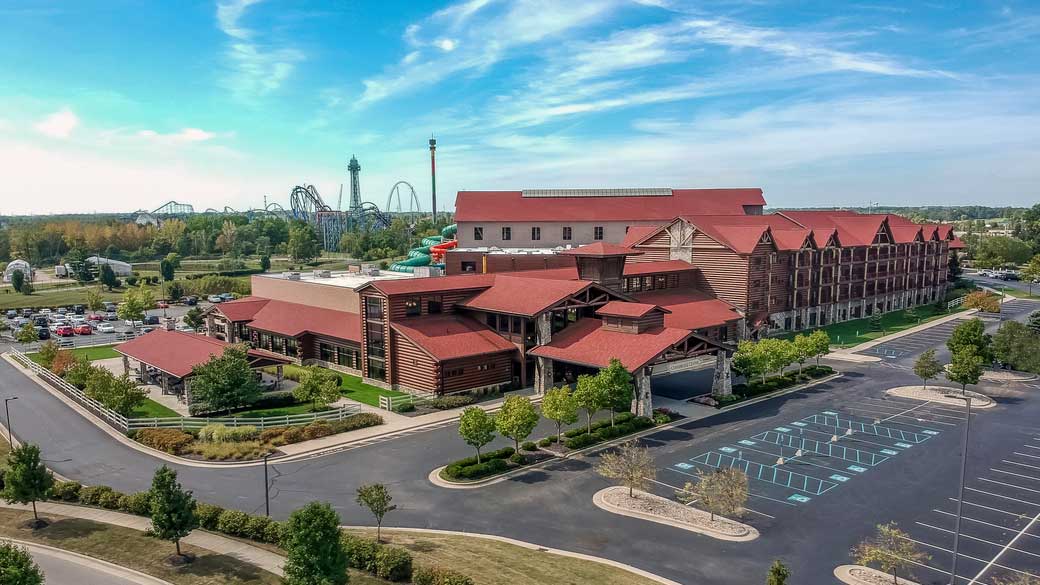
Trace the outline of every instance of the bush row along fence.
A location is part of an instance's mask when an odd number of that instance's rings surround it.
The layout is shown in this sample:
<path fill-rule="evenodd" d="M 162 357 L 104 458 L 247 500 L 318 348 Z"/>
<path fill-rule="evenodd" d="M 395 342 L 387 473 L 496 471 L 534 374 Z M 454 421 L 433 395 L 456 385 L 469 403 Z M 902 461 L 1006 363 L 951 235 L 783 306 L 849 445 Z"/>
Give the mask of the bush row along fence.
<path fill-rule="evenodd" d="M 946 303 L 947 310 L 955 308 L 962 305 L 966 298 L 966 294 L 965 296 L 961 296 L 951 300 Z"/>
<path fill-rule="evenodd" d="M 359 405 L 348 405 L 322 412 L 280 416 L 250 418 L 246 417 L 176 417 L 154 418 L 127 418 L 88 396 L 81 390 L 46 368 L 34 362 L 24 353 L 13 348 L 10 352 L 14 359 L 55 388 L 121 432 L 126 433 L 132 430 L 147 428 L 199 429 L 209 424 L 222 424 L 233 427 L 246 426 L 254 426 L 261 429 L 288 426 L 303 426 L 319 420 L 341 420 L 360 413 L 361 409 Z"/>

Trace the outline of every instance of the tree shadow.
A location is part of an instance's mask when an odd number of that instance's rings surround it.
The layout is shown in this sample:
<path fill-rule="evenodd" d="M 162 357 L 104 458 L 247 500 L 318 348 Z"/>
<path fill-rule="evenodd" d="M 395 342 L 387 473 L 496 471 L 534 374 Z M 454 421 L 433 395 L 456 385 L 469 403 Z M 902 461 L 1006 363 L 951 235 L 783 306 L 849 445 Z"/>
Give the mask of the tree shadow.
<path fill-rule="evenodd" d="M 267 571 L 230 555 L 214 554 L 200 554 L 192 563 L 176 567 L 170 567 L 180 575 L 189 575 L 201 578 L 208 578 L 221 577 L 221 580 L 230 581 L 250 582 L 258 579 Z"/>
<path fill-rule="evenodd" d="M 64 540 L 86 538 L 105 529 L 103 525 L 90 521 L 72 518 L 67 518 L 50 522 L 48 526 L 35 530 L 24 528 L 28 532 L 32 532 L 33 536 L 54 543 L 59 543 Z"/>

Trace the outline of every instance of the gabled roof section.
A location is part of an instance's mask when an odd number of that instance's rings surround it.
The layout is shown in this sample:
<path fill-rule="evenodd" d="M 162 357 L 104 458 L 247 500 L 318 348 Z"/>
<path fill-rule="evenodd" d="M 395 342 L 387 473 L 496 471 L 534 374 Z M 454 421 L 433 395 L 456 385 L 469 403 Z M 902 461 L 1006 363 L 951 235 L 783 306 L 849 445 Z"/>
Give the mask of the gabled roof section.
<path fill-rule="evenodd" d="M 276 300 L 270 300 L 247 325 L 252 328 L 287 336 L 296 337 L 306 333 L 357 342 L 361 342 L 360 314 Z"/>
<path fill-rule="evenodd" d="M 176 377 L 182 378 L 191 374 L 193 367 L 204 363 L 215 356 L 222 356 L 225 350 L 233 344 L 199 334 L 158 329 L 116 346 L 114 349 L 121 354 L 145 363 Z M 247 354 L 251 357 L 277 363 L 289 363 L 288 359 L 268 352 L 250 349 Z"/>
<path fill-rule="evenodd" d="M 495 279 L 495 274 L 465 274 L 459 275 L 432 277 L 421 277 L 372 281 L 355 289 L 359 292 L 370 289 L 374 289 L 386 295 L 412 294 L 441 292 L 455 290 L 480 289 L 490 287 Z"/>
<path fill-rule="evenodd" d="M 657 311 L 664 313 L 670 313 L 671 311 L 657 305 L 644 303 L 619 301 L 611 301 L 599 308 L 596 312 L 597 315 L 633 318 L 640 318 L 652 312 Z"/>
<path fill-rule="evenodd" d="M 250 296 L 213 305 L 212 310 L 222 315 L 232 322 L 251 321 L 257 313 L 268 303 L 270 299 Z"/>
<path fill-rule="evenodd" d="M 694 224 L 697 229 L 712 239 L 721 244 L 740 254 L 751 254 L 759 243 L 763 242 L 765 237 L 771 243 L 770 230 L 768 226 L 749 226 L 719 225 L 705 223 L 701 224 Z"/>
<path fill-rule="evenodd" d="M 621 245 L 627 247 L 631 247 L 642 243 L 666 227 L 661 225 L 641 225 L 637 226 L 630 226 Z"/>
<path fill-rule="evenodd" d="M 890 227 L 892 234 L 894 243 L 910 243 L 923 241 L 921 226 L 913 224 L 905 225 L 893 225 Z"/>
<path fill-rule="evenodd" d="M 651 274 L 662 273 L 680 272 L 692 270 L 696 270 L 696 267 L 688 262 L 676 259 L 677 260 L 668 260 L 644 262 L 634 261 L 625 264 L 623 276 L 639 276 Z"/>
<path fill-rule="evenodd" d="M 957 237 L 953 237 L 952 241 L 950 239 L 949 249 L 954 250 L 958 250 L 966 248 L 965 243 L 961 239 Z"/>
<path fill-rule="evenodd" d="M 657 291 L 653 291 L 632 295 L 641 303 L 657 305 L 669 311 L 665 316 L 665 326 L 683 329 L 695 330 L 726 325 L 741 318 L 740 314 L 733 305 L 701 291 L 689 289 L 668 289 Z"/>
<path fill-rule="evenodd" d="M 554 305 L 593 286 L 594 282 L 568 279 L 564 280 L 522 276 L 523 273 L 501 273 L 496 276 L 492 285 L 459 304 L 466 308 L 533 317 Z"/>
<path fill-rule="evenodd" d="M 818 248 L 814 236 L 813 231 L 809 229 L 799 228 L 795 229 L 778 229 L 772 230 L 774 241 L 778 250 L 789 251 L 795 251 L 805 249 L 810 249 L 814 250 Z"/>
<path fill-rule="evenodd" d="M 437 361 L 442 361 L 517 350 L 516 346 L 500 336 L 485 325 L 473 319 L 453 314 L 420 317 L 391 322 L 390 327 L 408 339 Z"/>
<path fill-rule="evenodd" d="M 653 360 L 673 346 L 693 335 L 692 331 L 667 327 L 660 327 L 638 334 L 626 333 L 603 328 L 601 319 L 584 318 L 555 334 L 549 343 L 534 348 L 529 354 L 575 364 L 602 368 L 608 366 L 611 359 L 619 359 L 628 371 L 635 371 Z"/>
<path fill-rule="evenodd" d="M 739 188 L 735 189 L 671 189 L 666 191 L 659 189 L 629 189 L 620 195 L 615 191 L 598 196 L 596 190 L 557 190 L 557 194 L 524 197 L 524 191 L 461 191 L 457 192 L 455 220 L 461 222 L 486 221 L 571 221 L 581 222 L 609 221 L 645 223 L 670 221 L 677 215 L 693 214 L 714 215 L 745 215 L 745 206 L 760 207 L 766 205 L 760 188 Z"/>

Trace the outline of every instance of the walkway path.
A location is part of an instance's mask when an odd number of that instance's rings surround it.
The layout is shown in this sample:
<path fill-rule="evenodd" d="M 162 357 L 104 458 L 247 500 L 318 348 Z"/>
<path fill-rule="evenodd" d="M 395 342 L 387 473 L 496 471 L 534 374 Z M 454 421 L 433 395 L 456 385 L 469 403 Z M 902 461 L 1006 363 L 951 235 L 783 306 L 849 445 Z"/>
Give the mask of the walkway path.
<path fill-rule="evenodd" d="M 12 539 L 3 539 L 26 548 L 43 572 L 48 585 L 170 585 L 167 581 L 130 569 L 84 555 L 44 545 Z"/>
<path fill-rule="evenodd" d="M 216 553 L 229 556 L 281 576 L 284 557 L 264 549 L 231 538 L 201 530 L 197 530 L 181 541 L 187 544 L 212 551 Z M 146 518 L 114 511 L 67 504 L 48 502 L 39 502 L 36 507 L 41 515 L 51 514 L 94 521 L 146 532 L 150 526 L 150 520 Z M 0 502 L 0 507 L 22 510 L 31 510 L 31 506 Z"/>

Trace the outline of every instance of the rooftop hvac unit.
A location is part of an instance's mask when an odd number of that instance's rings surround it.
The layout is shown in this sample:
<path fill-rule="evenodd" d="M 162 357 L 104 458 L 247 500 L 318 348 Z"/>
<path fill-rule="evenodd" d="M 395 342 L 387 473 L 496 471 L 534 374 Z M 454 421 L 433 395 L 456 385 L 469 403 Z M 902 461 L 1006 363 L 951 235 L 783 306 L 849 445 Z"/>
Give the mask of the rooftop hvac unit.
<path fill-rule="evenodd" d="M 435 277 L 443 275 L 443 271 L 441 268 L 432 266 L 418 266 L 413 268 L 413 275 L 416 277 Z"/>
<path fill-rule="evenodd" d="M 312 275 L 316 278 L 331 278 L 331 270 L 314 270 Z"/>
<path fill-rule="evenodd" d="M 283 275 L 285 279 L 290 280 L 299 281 L 301 276 L 300 272 L 284 272 Z"/>
<path fill-rule="evenodd" d="M 360 274 L 367 276 L 379 276 L 380 272 L 379 266 L 375 264 L 361 264 Z"/>

